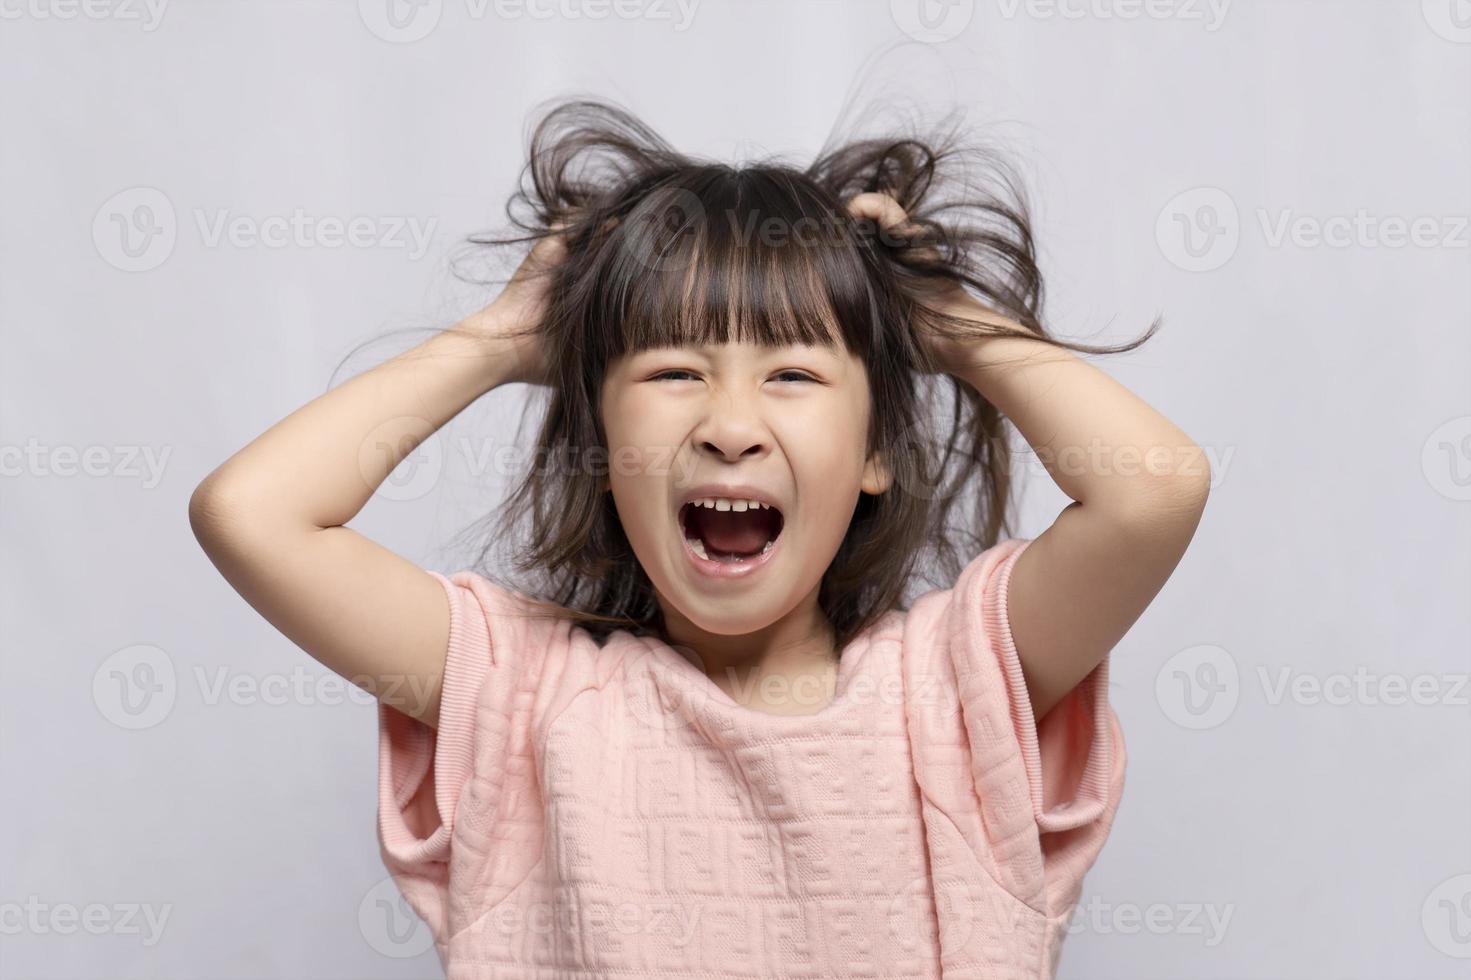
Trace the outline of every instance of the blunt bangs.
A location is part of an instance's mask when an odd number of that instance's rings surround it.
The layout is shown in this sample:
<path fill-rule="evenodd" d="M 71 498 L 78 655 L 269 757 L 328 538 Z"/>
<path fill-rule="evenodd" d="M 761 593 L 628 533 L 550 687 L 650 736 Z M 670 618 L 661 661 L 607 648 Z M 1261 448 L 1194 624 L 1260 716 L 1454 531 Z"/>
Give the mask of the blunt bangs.
<path fill-rule="evenodd" d="M 608 321 L 617 325 L 602 352 L 606 360 L 654 348 L 749 343 L 770 347 L 796 345 L 843 347 L 867 360 L 873 353 L 876 332 L 872 253 L 837 211 L 837 203 L 820 199 L 811 186 L 772 170 L 755 171 L 713 166 L 685 173 L 651 190 L 620 221 L 607 242 L 605 270 L 595 286 L 595 306 L 612 314 Z"/>

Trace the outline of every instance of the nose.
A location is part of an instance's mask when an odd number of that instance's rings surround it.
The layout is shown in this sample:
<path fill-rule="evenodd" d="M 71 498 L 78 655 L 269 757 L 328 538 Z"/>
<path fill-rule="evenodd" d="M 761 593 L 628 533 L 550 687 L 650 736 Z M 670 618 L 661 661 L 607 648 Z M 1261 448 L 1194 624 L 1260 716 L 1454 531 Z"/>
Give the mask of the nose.
<path fill-rule="evenodd" d="M 701 452 L 720 457 L 729 462 L 735 462 L 748 458 L 759 458 L 771 449 L 771 436 L 755 407 L 753 398 L 739 397 L 728 392 L 715 393 L 709 400 L 703 416 L 692 435 L 695 444 Z"/>

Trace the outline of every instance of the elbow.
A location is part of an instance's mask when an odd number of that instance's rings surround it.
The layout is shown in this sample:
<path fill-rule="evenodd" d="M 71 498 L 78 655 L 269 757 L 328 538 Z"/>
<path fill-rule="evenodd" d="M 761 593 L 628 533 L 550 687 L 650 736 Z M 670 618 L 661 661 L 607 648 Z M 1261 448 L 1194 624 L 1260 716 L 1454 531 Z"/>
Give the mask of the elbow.
<path fill-rule="evenodd" d="M 1214 478 L 1207 455 L 1201 447 L 1195 446 L 1187 458 L 1189 462 L 1178 476 L 1171 492 L 1180 505 L 1188 510 L 1193 511 L 1197 519 L 1203 511 L 1213 486 Z"/>
<path fill-rule="evenodd" d="M 197 486 L 191 495 L 188 506 L 188 519 L 194 537 L 207 551 L 223 539 L 227 530 L 235 521 L 236 511 L 228 501 L 228 497 L 217 484 L 215 477 L 211 474 Z"/>
<path fill-rule="evenodd" d="M 1201 518 L 1212 487 L 1213 476 L 1203 450 L 1193 447 L 1191 452 L 1180 454 L 1181 463 L 1167 472 L 1138 473 L 1128 478 L 1112 496 L 1106 509 L 1132 526 L 1146 526 L 1162 529 L 1188 526 L 1192 532 Z"/>
<path fill-rule="evenodd" d="M 1145 475 L 1142 497 L 1160 507 L 1185 511 L 1202 509 L 1209 495 L 1214 479 L 1208 456 L 1203 448 L 1192 441 L 1171 453 L 1172 464 L 1149 471 Z"/>
<path fill-rule="evenodd" d="M 1137 492 L 1131 495 L 1130 517 L 1136 525 L 1140 523 L 1160 529 L 1183 531 L 1192 536 L 1202 517 L 1212 486 L 1212 474 L 1201 453 L 1200 472 L 1189 472 L 1153 477 L 1139 485 Z"/>
<path fill-rule="evenodd" d="M 1200 474 L 1178 475 L 1161 481 L 1149 491 L 1148 496 L 1162 509 L 1198 513 L 1202 511 L 1209 496 L 1212 484 L 1212 477 L 1208 466 L 1202 461 Z"/>

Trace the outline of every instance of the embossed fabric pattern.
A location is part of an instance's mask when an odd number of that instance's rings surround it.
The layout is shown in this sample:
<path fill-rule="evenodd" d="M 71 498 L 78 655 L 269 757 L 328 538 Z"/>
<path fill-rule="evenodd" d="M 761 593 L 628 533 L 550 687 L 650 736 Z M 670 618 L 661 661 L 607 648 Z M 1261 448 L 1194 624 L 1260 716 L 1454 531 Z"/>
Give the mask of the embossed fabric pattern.
<path fill-rule="evenodd" d="M 972 558 L 951 588 L 925 593 L 907 611 L 893 610 L 843 649 L 834 699 L 814 714 L 780 716 L 739 705 L 681 653 L 657 640 L 620 631 L 601 644 L 567 620 L 530 614 L 524 598 L 469 571 L 435 575 L 447 591 L 451 620 L 438 731 L 380 703 L 378 831 L 383 861 L 410 907 L 427 923 L 449 980 L 611 980 L 615 978 L 915 978 L 1030 980 L 1052 977 L 1083 882 L 1110 830 L 1123 790 L 1126 746 L 1109 700 L 1107 658 L 1036 725 L 1006 615 L 1008 573 L 1030 540 L 1013 537 Z"/>

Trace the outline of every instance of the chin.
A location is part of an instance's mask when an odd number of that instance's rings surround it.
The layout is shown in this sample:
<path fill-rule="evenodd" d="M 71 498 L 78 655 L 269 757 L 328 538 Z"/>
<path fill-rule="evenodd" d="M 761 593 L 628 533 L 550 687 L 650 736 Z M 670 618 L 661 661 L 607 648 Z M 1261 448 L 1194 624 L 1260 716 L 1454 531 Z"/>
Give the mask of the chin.
<path fill-rule="evenodd" d="M 769 616 L 750 609 L 738 610 L 711 609 L 706 611 L 681 607 L 680 611 L 693 626 L 709 634 L 721 636 L 740 636 L 755 633 L 769 626 L 780 618 L 774 609 Z M 716 600 L 707 604 L 714 606 L 719 604 L 721 600 Z"/>

